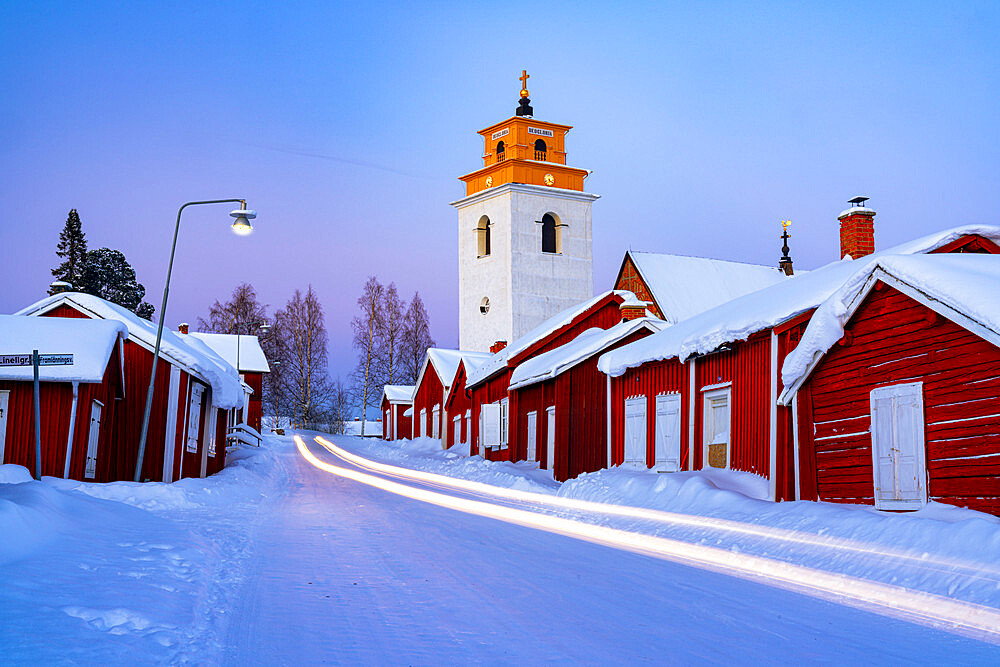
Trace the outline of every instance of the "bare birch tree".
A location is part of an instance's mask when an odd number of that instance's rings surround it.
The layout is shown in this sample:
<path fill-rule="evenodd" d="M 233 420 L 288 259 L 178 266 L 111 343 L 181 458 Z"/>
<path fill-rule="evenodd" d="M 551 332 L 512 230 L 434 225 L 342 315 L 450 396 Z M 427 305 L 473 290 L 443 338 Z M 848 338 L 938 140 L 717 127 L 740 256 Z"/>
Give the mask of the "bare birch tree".
<path fill-rule="evenodd" d="M 376 334 L 376 351 L 375 355 L 377 375 L 380 381 L 390 385 L 400 383 L 403 369 L 402 358 L 404 337 L 405 307 L 399 297 L 398 292 L 394 283 L 390 283 L 384 290 L 382 300 L 379 306 L 380 312 L 379 327 Z"/>
<path fill-rule="evenodd" d="M 365 426 L 367 419 L 367 409 L 373 400 L 375 387 L 381 383 L 377 375 L 377 359 L 378 333 L 382 327 L 382 304 L 386 288 L 373 276 L 369 276 L 357 301 L 359 313 L 352 321 L 354 336 L 353 344 L 359 355 L 358 365 L 355 371 L 362 411 L 361 422 L 361 436 L 365 436 Z"/>
<path fill-rule="evenodd" d="M 269 322 L 266 313 L 266 306 L 259 302 L 255 289 L 248 283 L 241 283 L 234 288 L 231 298 L 223 303 L 217 300 L 209 309 L 208 320 L 198 317 L 198 328 L 202 331 L 214 333 L 252 335 L 259 335 L 259 325 Z"/>
<path fill-rule="evenodd" d="M 401 357 L 402 369 L 401 382 L 407 384 L 415 383 L 428 348 L 435 344 L 430 335 L 429 318 L 420 295 L 416 291 L 404 314 L 403 348 Z"/>
<path fill-rule="evenodd" d="M 297 289 L 285 308 L 274 315 L 283 339 L 282 344 L 287 350 L 281 366 L 292 414 L 296 423 L 303 427 L 327 423 L 330 386 L 327 376 L 327 335 L 322 307 L 313 288 L 309 284 L 305 296 Z"/>

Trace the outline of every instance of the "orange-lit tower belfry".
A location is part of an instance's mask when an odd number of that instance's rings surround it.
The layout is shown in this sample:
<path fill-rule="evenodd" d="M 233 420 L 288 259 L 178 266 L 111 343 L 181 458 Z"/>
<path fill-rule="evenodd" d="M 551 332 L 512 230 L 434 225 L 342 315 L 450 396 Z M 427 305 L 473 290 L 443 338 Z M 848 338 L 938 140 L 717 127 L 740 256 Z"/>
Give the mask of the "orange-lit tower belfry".
<path fill-rule="evenodd" d="M 466 197 L 452 203 L 459 212 L 459 305 L 460 349 L 486 352 L 496 341 L 512 341 L 553 315 L 593 296 L 591 205 L 599 196 L 582 191 L 588 170 L 566 165 L 565 137 L 571 126 L 534 119 L 527 86 L 528 73 L 522 72 L 519 104 L 514 116 L 479 131 L 484 140 L 483 167 L 460 178 L 466 185 Z"/>

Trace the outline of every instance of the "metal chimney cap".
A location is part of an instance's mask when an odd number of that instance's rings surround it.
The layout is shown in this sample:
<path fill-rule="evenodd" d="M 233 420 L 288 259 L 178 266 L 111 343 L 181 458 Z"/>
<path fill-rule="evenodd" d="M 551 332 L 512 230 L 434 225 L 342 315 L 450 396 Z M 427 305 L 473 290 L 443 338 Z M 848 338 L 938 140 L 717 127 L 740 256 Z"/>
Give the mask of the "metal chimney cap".
<path fill-rule="evenodd" d="M 851 199 L 847 202 L 857 207 L 863 206 L 864 202 L 867 201 L 870 197 L 860 196 L 856 196 Z"/>

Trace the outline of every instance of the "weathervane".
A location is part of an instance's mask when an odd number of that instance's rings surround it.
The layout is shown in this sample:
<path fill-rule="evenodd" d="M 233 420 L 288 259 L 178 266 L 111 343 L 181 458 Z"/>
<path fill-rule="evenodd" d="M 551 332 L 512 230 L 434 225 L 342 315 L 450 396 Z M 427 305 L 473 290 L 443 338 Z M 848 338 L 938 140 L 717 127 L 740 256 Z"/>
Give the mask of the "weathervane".
<path fill-rule="evenodd" d="M 793 273 L 792 260 L 789 255 L 790 249 L 788 245 L 788 240 L 791 236 L 788 232 L 788 228 L 791 224 L 791 220 L 781 221 L 783 229 L 783 233 L 780 238 L 783 240 L 782 252 L 782 256 L 779 261 L 779 270 L 783 271 L 786 275 L 792 275 Z"/>

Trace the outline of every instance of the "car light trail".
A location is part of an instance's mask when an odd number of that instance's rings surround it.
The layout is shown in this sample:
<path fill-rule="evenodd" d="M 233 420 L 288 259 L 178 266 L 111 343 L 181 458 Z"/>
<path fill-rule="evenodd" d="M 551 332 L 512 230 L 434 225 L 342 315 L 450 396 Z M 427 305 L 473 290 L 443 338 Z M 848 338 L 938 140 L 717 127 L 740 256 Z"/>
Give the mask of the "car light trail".
<path fill-rule="evenodd" d="M 295 442 L 301 455 L 312 465 L 321 470 L 398 495 L 442 507 L 575 538 L 597 544 L 749 579 L 768 582 L 794 591 L 876 612 L 888 616 L 907 619 L 941 629 L 968 635 L 991 643 L 1000 644 L 1000 610 L 917 591 L 726 550 L 600 526 L 564 518 L 467 499 L 409 486 L 362 472 L 330 464 L 320 460 L 309 450 L 300 436 L 295 436 Z"/>
<path fill-rule="evenodd" d="M 967 579 L 993 582 L 1000 585 L 1000 569 L 979 564 L 914 554 L 858 542 L 853 540 L 812 534 L 780 528 L 743 523 L 735 521 L 561 497 L 548 494 L 512 489 L 391 465 L 370 460 L 348 451 L 318 435 L 315 440 L 332 453 L 359 467 L 409 480 L 425 482 L 460 490 L 478 493 L 513 501 L 537 503 L 545 506 L 655 522 L 679 527 L 717 530 L 795 544 L 911 562 L 923 570 L 951 573 L 962 569 Z"/>

